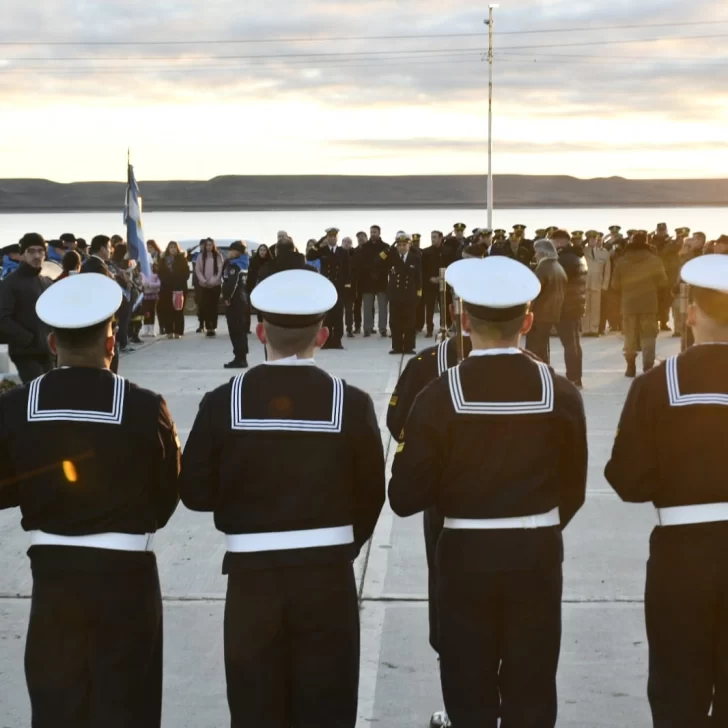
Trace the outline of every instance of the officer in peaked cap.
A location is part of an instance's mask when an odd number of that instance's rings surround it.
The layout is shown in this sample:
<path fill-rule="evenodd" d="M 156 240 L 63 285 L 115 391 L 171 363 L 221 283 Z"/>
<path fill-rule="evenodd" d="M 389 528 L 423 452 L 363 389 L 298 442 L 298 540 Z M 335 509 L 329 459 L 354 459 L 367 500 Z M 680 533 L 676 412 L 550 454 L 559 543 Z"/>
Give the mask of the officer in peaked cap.
<path fill-rule="evenodd" d="M 554 727 L 557 713 L 556 677 L 561 637 L 562 531 L 584 502 L 587 464 L 586 429 L 582 398 L 573 385 L 519 347 L 521 336 L 528 332 L 533 318 L 528 308 L 541 289 L 537 278 L 528 268 L 502 256 L 460 261 L 448 268 L 447 279 L 464 302 L 463 325 L 473 345 L 468 358 L 421 392 L 407 417 L 394 460 L 388 495 L 393 511 L 404 518 L 433 507 L 444 519 L 444 529 L 437 543 L 436 585 L 439 616 L 438 646 L 445 708 L 453 726 L 495 726 L 499 718 L 504 725 Z M 524 436 L 530 444 L 524 451 Z"/>
<path fill-rule="evenodd" d="M 547 234 L 547 230 L 545 229 L 537 229 L 535 232 L 536 239 L 543 239 L 545 238 Z"/>
<path fill-rule="evenodd" d="M 337 245 L 338 228 L 331 227 L 326 230 L 326 235 L 307 251 L 306 260 L 310 261 L 321 260 L 320 272 L 337 288 L 338 296 L 332 309 L 328 314 L 326 324 L 330 332 L 330 337 L 323 348 L 330 349 L 343 349 L 342 340 L 344 333 L 344 302 L 347 290 L 352 288 L 351 256 L 348 251 Z"/>
<path fill-rule="evenodd" d="M 379 255 L 384 264 L 389 269 L 388 296 L 390 311 L 390 324 L 392 339 L 392 349 L 389 354 L 400 354 L 415 355 L 415 348 L 417 313 L 417 307 L 422 295 L 422 256 L 411 253 L 411 237 L 403 230 L 397 233 L 395 244 Z"/>
<path fill-rule="evenodd" d="M 609 231 L 613 234 L 617 234 L 621 232 L 621 226 L 617 225 L 613 225 L 609 227 Z"/>
<path fill-rule="evenodd" d="M 385 499 L 385 464 L 377 418 L 371 396 L 317 367 L 313 356 L 329 334 L 321 323 L 336 301 L 337 290 L 327 279 L 303 270 L 287 270 L 264 279 L 251 293 L 251 302 L 264 319 L 255 332 L 267 350 L 267 360 L 204 396 L 185 449 L 179 488 L 184 504 L 194 511 L 214 511 L 216 527 L 228 537 L 222 572 L 228 575 L 224 636 L 228 702 L 233 726 L 321 726 L 355 728 L 359 670 L 359 611 L 353 562 L 371 536 Z"/>
<path fill-rule="evenodd" d="M 48 340 L 60 367 L 0 397 L 0 508 L 19 507 L 29 536 L 33 587 L 25 660 L 26 678 L 35 726 L 160 726 L 162 697 L 162 605 L 152 535 L 167 523 L 178 503 L 179 443 L 174 424 L 162 396 L 135 386 L 108 370 L 115 350 L 111 320 L 121 301 L 122 291 L 114 281 L 99 274 L 70 276 L 53 284 L 37 299 L 37 317 L 52 331 Z M 133 470 L 114 466 L 119 463 L 134 463 Z"/>
<path fill-rule="evenodd" d="M 724 641 L 728 632 L 728 613 L 722 607 L 728 599 L 728 556 L 725 545 L 728 534 L 728 482 L 725 477 L 725 445 L 720 437 L 706 437 L 706 433 L 723 433 L 728 427 L 728 257 L 703 255 L 686 263 L 681 270 L 682 280 L 690 286 L 691 299 L 686 320 L 694 335 L 695 345 L 679 355 L 671 357 L 633 382 L 624 406 L 611 457 L 605 469 L 606 478 L 625 502 L 654 504 L 658 525 L 651 537 L 645 594 L 645 614 L 649 651 L 649 677 L 647 688 L 654 727 L 722 725 L 727 721 L 728 687 L 723 677 L 728 673 L 728 650 Z"/>

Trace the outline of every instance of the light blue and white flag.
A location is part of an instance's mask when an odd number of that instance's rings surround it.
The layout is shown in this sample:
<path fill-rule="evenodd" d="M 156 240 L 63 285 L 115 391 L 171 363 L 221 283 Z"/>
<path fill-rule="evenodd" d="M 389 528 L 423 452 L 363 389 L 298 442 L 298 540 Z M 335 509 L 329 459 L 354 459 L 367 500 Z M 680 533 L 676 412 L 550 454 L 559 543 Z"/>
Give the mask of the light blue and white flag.
<path fill-rule="evenodd" d="M 141 215 L 142 211 L 142 202 L 132 165 L 128 163 L 128 183 L 124 219 L 127 231 L 127 241 L 130 260 L 137 260 L 141 271 L 146 276 L 151 276 L 151 263 L 144 238 Z"/>

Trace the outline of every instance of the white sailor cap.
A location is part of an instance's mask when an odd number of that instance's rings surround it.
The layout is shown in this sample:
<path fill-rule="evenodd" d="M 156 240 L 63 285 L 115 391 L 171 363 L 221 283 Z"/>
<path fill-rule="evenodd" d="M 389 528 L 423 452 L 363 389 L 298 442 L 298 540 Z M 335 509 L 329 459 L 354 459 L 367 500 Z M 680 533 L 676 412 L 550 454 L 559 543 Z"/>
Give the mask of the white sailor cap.
<path fill-rule="evenodd" d="M 83 273 L 65 278 L 52 284 L 36 301 L 36 313 L 42 322 L 54 329 L 78 330 L 94 326 L 112 318 L 122 303 L 122 290 L 116 281 L 104 275 L 95 273 Z"/>
<path fill-rule="evenodd" d="M 504 256 L 493 256 L 484 259 L 478 258 L 464 259 L 451 264 L 446 270 L 446 281 L 463 301 L 466 309 L 476 317 L 486 321 L 508 321 L 526 313 L 528 304 L 540 294 L 541 285 L 537 277 L 524 265 Z"/>
<path fill-rule="evenodd" d="M 681 276 L 684 282 L 690 285 L 723 293 L 728 293 L 728 256 L 711 254 L 697 257 L 684 264 L 681 271 Z"/>
<path fill-rule="evenodd" d="M 404 231 L 399 230 L 401 231 L 398 231 L 395 238 L 396 242 L 404 241 L 408 241 L 412 239 L 411 238 L 409 234 Z"/>
<path fill-rule="evenodd" d="M 255 287 L 251 295 L 251 303 L 264 319 L 272 324 L 285 328 L 303 328 L 320 322 L 324 317 L 336 304 L 338 296 L 335 286 L 326 278 L 313 270 L 299 269 L 282 271 L 266 278 Z"/>
<path fill-rule="evenodd" d="M 330 227 L 325 230 L 325 231 L 327 235 L 336 234 L 337 234 L 341 231 L 338 228 L 334 227 Z"/>

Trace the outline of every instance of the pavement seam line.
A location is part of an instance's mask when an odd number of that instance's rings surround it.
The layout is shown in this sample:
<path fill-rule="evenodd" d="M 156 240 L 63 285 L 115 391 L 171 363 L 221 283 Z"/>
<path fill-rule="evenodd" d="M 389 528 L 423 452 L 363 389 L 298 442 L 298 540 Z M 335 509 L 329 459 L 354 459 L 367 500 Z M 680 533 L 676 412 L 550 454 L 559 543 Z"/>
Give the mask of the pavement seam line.
<path fill-rule="evenodd" d="M 362 569 L 361 579 L 358 591 L 358 601 L 360 608 L 364 600 L 363 595 L 364 589 L 371 551 L 373 546 L 374 534 L 372 535 L 367 543 L 366 552 Z M 385 465 L 388 460 L 391 450 L 393 439 L 390 433 L 384 455 Z M 404 355 L 402 355 L 399 362 L 397 373 L 397 380 L 401 375 L 404 359 Z M 385 497 L 386 500 L 386 492 Z"/>

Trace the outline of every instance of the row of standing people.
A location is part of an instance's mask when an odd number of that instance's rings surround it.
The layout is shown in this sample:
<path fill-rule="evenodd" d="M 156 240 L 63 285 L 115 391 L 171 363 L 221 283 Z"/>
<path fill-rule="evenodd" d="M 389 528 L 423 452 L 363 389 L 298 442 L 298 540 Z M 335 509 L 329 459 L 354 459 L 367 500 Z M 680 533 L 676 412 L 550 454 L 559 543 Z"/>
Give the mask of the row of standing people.
<path fill-rule="evenodd" d="M 45 291 L 38 302 L 39 318 L 52 329 L 51 344 L 62 367 L 38 381 L 0 397 L 0 508 L 20 506 L 32 545 L 29 551 L 34 582 L 25 664 L 35 728 L 74 725 L 158 728 L 161 719 L 162 661 L 161 595 L 150 536 L 170 520 L 180 495 L 189 509 L 214 512 L 216 527 L 228 536 L 222 571 L 229 576 L 225 616 L 225 661 L 232 725 L 352 727 L 356 724 L 359 662 L 359 615 L 352 561 L 373 533 L 384 499 L 385 457 L 373 404 L 369 395 L 316 367 L 312 356 L 327 340 L 321 322 L 338 297 L 331 283 L 303 271 L 284 271 L 261 283 L 252 297 L 265 322 L 257 332 L 270 360 L 204 396 L 181 461 L 179 440 L 163 399 L 107 372 L 114 352 L 111 318 L 122 300 L 118 286 L 101 276 L 75 276 Z M 586 422 L 581 396 L 572 384 L 517 346 L 533 321 L 529 307 L 541 285 L 530 271 L 507 260 L 464 260 L 448 268 L 448 281 L 465 303 L 462 326 L 470 341 L 467 359 L 453 367 L 451 341 L 410 361 L 391 401 L 388 425 L 399 442 L 389 485 L 390 504 L 399 516 L 426 512 L 425 531 L 433 583 L 431 637 L 438 654 L 447 713 L 455 728 L 503 725 L 554 728 L 557 717 L 556 677 L 560 653 L 563 544 L 561 532 L 584 504 L 587 472 Z M 726 346 L 728 339 L 728 258 L 692 267 L 684 279 L 696 287 L 688 320 L 700 346 L 637 379 L 625 405 L 606 477 L 626 501 L 655 503 L 662 523 L 653 536 L 645 602 L 650 656 L 649 696 L 655 727 L 723 725 L 726 719 L 724 626 L 728 584 L 722 550 L 727 520 L 720 448 L 705 438 L 700 423 L 718 432 L 726 426 Z M 105 454 L 135 457 L 136 479 L 105 465 Z M 670 467 L 663 470 L 656 442 L 669 443 Z M 690 462 L 680 451 L 686 440 L 700 462 Z"/>

